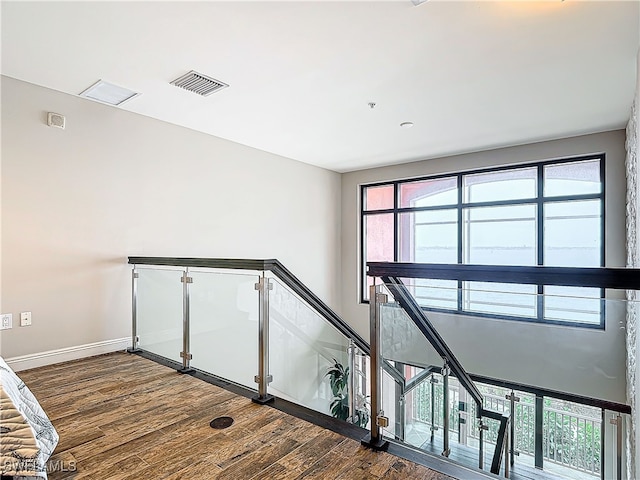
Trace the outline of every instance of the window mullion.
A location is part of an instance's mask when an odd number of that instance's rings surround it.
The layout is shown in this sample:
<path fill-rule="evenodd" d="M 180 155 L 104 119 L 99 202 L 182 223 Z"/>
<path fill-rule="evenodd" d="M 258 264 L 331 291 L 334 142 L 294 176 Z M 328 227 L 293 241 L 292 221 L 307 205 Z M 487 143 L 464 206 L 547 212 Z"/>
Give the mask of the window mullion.
<path fill-rule="evenodd" d="M 394 186 L 394 206 L 393 210 L 394 214 L 394 236 L 393 234 L 394 242 L 394 261 L 396 262 L 400 261 L 399 256 L 399 215 L 398 211 L 399 203 L 399 183 L 395 181 Z"/>
<path fill-rule="evenodd" d="M 361 301 L 368 301 L 367 282 L 367 269 L 366 265 L 367 251 L 365 220 L 365 197 L 366 187 L 361 184 L 360 191 L 360 209 L 361 213 L 360 218 L 360 260 L 361 264 L 360 266 L 361 270 L 360 275 L 360 295 Z"/>
<path fill-rule="evenodd" d="M 537 168 L 537 220 L 536 224 L 537 236 L 537 265 L 542 266 L 544 265 L 544 185 L 544 166 L 540 163 Z M 544 285 L 537 285 L 537 317 L 539 321 L 544 321 Z"/>
<path fill-rule="evenodd" d="M 457 222 L 458 220 L 457 229 L 457 256 L 458 264 L 464 264 L 463 251 L 463 211 L 462 207 L 463 201 L 463 189 L 462 174 L 457 174 L 457 191 L 458 195 L 457 202 Z M 457 282 L 457 303 L 458 311 L 463 312 L 463 282 L 459 280 Z"/>

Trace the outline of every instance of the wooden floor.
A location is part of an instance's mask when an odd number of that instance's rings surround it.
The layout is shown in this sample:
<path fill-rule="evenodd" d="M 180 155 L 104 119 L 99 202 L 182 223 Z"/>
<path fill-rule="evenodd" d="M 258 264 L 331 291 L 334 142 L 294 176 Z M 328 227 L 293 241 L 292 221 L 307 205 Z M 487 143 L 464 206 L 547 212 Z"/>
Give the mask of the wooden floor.
<path fill-rule="evenodd" d="M 245 398 L 135 355 L 116 353 L 20 372 L 20 376 L 37 397 L 60 434 L 60 442 L 49 464 L 51 480 L 84 478 L 101 480 L 186 479 L 375 479 L 446 479 L 450 477 L 386 453 L 374 452 L 361 446 L 357 442 L 269 407 L 257 405 Z M 208 423 L 217 416 L 231 416 L 236 421 L 226 430 L 213 430 Z"/>

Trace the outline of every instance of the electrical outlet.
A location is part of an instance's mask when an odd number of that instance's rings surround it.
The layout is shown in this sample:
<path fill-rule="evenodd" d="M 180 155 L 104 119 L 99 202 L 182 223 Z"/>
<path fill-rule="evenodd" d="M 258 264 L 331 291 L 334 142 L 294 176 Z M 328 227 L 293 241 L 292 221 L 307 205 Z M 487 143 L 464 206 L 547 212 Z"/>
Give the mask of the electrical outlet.
<path fill-rule="evenodd" d="M 12 314 L 3 314 L 1 315 L 0 316 L 0 330 L 5 329 L 11 329 L 12 327 Z"/>
<path fill-rule="evenodd" d="M 24 327 L 25 326 L 29 326 L 32 324 L 31 317 L 31 312 L 22 312 L 20 315 L 20 326 Z"/>

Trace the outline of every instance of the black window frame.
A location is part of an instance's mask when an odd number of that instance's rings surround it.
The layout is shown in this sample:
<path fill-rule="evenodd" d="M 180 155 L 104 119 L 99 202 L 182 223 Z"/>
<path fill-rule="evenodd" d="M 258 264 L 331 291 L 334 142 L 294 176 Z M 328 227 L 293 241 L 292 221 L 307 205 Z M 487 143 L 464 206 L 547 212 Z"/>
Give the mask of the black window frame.
<path fill-rule="evenodd" d="M 588 155 L 572 156 L 534 162 L 506 165 L 395 180 L 370 183 L 360 185 L 360 226 L 359 257 L 360 261 L 359 276 L 360 304 L 368 304 L 365 247 L 366 237 L 365 218 L 370 215 L 393 214 L 394 238 L 393 251 L 395 261 L 399 261 L 399 214 L 432 210 L 446 210 L 457 209 L 458 242 L 457 249 L 458 264 L 463 264 L 463 212 L 465 208 L 484 206 L 488 207 L 510 205 L 536 205 L 537 261 L 536 265 L 540 266 L 544 265 L 544 204 L 586 200 L 599 200 L 601 208 L 600 229 L 600 267 L 604 267 L 606 263 L 605 227 L 606 223 L 606 176 L 606 154 L 602 152 Z M 468 175 L 509 171 L 533 167 L 537 168 L 537 188 L 536 197 L 523 199 L 482 202 L 463 202 L 463 178 Z M 544 197 L 544 170 L 545 166 L 580 162 L 598 159 L 599 164 L 601 189 L 599 193 Z M 457 203 L 433 207 L 399 207 L 400 185 L 415 182 L 443 179 L 444 178 L 456 178 L 457 188 Z M 599 324 L 554 320 L 544 317 L 543 299 L 544 285 L 537 286 L 538 302 L 536 317 L 530 317 L 500 314 L 483 313 L 462 309 L 462 282 L 458 280 L 457 310 L 423 307 L 425 310 L 446 313 L 453 313 L 467 316 L 498 319 L 605 330 L 605 290 L 601 289 L 600 295 L 601 303 Z M 367 188 L 393 185 L 393 208 L 372 210 L 365 210 L 365 197 Z"/>

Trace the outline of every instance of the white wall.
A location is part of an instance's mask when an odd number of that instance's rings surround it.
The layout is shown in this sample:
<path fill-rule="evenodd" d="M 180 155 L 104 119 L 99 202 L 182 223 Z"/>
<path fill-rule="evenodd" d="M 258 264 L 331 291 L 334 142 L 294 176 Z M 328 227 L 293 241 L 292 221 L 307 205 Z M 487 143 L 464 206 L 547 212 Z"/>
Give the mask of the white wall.
<path fill-rule="evenodd" d="M 340 175 L 180 127 L 5 77 L 2 78 L 2 311 L 14 315 L 14 329 L 1 333 L 2 356 L 9 357 L 130 336 L 130 267 L 125 263 L 128 255 L 259 258 L 278 258 L 335 309 L 339 306 L 340 217 Z M 61 113 L 67 117 L 66 131 L 46 126 L 46 111 Z M 32 327 L 17 327 L 19 311 L 33 312 Z"/>
<path fill-rule="evenodd" d="M 564 327 L 554 327 L 516 322 L 466 317 L 453 322 L 442 316 L 438 317 L 439 328 L 454 352 L 464 352 L 464 365 L 469 372 L 583 394 L 597 390 L 601 398 L 625 402 L 625 349 L 624 336 L 619 329 L 618 321 L 625 319 L 612 314 L 608 317 L 606 332 Z M 373 182 L 460 171 L 500 165 L 523 163 L 600 152 L 606 153 L 606 265 L 612 267 L 625 266 L 625 201 L 624 150 L 625 132 L 616 131 L 412 163 L 347 173 L 342 175 L 342 283 L 343 287 L 342 314 L 364 337 L 368 339 L 368 305 L 361 305 L 358 300 L 359 268 L 359 185 Z M 566 358 L 562 359 L 550 354 L 557 345 L 564 345 Z M 527 365 L 518 365 L 512 369 L 514 358 L 527 359 Z M 561 367 L 562 362 L 572 368 Z"/>

